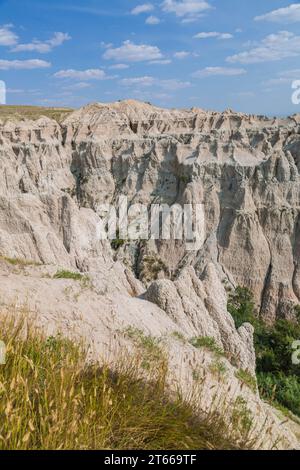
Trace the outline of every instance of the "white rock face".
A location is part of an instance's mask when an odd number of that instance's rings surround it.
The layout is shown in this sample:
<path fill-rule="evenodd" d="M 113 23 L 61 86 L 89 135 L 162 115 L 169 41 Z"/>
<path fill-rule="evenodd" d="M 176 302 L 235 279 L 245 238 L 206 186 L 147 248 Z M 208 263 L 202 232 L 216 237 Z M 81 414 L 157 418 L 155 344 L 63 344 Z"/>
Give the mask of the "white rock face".
<path fill-rule="evenodd" d="M 257 429 L 266 417 L 271 423 L 271 437 L 261 433 L 265 448 L 279 436 L 284 438 L 283 448 L 298 446 L 292 433 L 278 422 L 272 411 L 252 391 L 241 389 L 235 374 L 237 366 L 254 374 L 255 362 L 252 326 L 245 324 L 237 331 L 227 309 L 226 284 L 247 286 L 254 292 L 258 309 L 268 321 L 290 316 L 294 305 L 300 302 L 300 116 L 294 116 L 284 120 L 245 115 L 228 111 L 222 114 L 195 109 L 183 111 L 163 110 L 134 100 L 109 105 L 99 104 L 90 105 L 69 115 L 61 125 L 47 118 L 36 121 L 8 122 L 0 126 L 0 256 L 42 263 L 42 267 L 11 268 L 5 261 L 0 262 L 0 298 L 3 306 L 26 305 L 37 314 L 40 324 L 49 331 L 62 329 L 64 333 L 83 337 L 90 345 L 94 355 L 113 354 L 124 342 L 122 333 L 129 325 L 166 340 L 174 381 L 188 392 L 193 379 L 193 372 L 201 363 L 203 368 L 213 360 L 210 352 L 196 350 L 187 341 L 193 337 L 203 336 L 212 337 L 227 356 L 228 376 L 218 393 L 226 395 L 225 387 L 233 383 L 233 396 L 244 395 L 253 413 Z M 99 219 L 96 208 L 101 204 L 115 204 L 120 195 L 127 195 L 129 203 L 203 204 L 205 217 L 205 242 L 198 251 L 187 251 L 184 241 L 135 242 L 127 243 L 115 252 L 108 241 L 99 241 L 97 234 Z M 91 279 L 91 288 L 82 288 L 71 281 L 51 279 L 59 267 L 87 273 Z M 185 337 L 188 344 L 183 345 L 174 338 L 175 331 Z M 215 380 L 208 371 L 208 389 Z"/>

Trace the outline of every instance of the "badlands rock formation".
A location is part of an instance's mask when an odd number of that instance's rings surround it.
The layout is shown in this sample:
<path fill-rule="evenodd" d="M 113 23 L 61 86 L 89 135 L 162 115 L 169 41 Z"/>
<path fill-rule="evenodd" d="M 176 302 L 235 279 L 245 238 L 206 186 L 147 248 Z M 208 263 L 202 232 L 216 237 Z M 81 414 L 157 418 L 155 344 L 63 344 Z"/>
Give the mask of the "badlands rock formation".
<path fill-rule="evenodd" d="M 244 115 L 229 110 L 221 114 L 198 109 L 184 110 L 163 110 L 144 103 L 126 101 L 108 105 L 93 104 L 72 113 L 60 123 L 44 117 L 36 121 L 8 121 L 0 125 L 0 278 L 0 297 L 2 308 L 8 310 L 14 305 L 36 312 L 38 321 L 49 333 L 58 331 L 86 339 L 94 358 L 104 354 L 111 357 L 129 341 L 124 332 L 131 326 L 163 340 L 170 359 L 171 385 L 181 387 L 188 396 L 196 370 L 200 369 L 207 377 L 205 399 L 201 408 L 210 407 L 215 387 L 231 403 L 242 395 L 250 409 L 263 446 L 296 447 L 297 443 L 289 429 L 278 420 L 272 409 L 261 402 L 257 394 L 241 385 L 236 377 L 236 367 L 255 373 L 255 362 L 252 327 L 246 323 L 237 331 L 227 309 L 227 289 L 240 284 L 254 291 L 258 312 L 268 321 L 292 316 L 293 308 L 300 300 L 300 116 L 280 119 Z M 203 204 L 206 238 L 198 251 L 187 251 L 185 241 L 123 241 L 116 250 L 109 241 L 98 241 L 99 204 L 116 204 L 120 195 L 126 195 L 130 204 Z M 195 349 L 187 340 L 200 336 L 213 337 L 226 356 L 227 377 L 221 381 L 207 370 L 214 359 L 208 351 Z M 88 275 L 88 285 L 52 278 L 58 269 L 77 270 Z M 8 259 L 26 260 L 25 266 L 12 266 Z M 175 338 L 184 337 L 186 342 Z"/>

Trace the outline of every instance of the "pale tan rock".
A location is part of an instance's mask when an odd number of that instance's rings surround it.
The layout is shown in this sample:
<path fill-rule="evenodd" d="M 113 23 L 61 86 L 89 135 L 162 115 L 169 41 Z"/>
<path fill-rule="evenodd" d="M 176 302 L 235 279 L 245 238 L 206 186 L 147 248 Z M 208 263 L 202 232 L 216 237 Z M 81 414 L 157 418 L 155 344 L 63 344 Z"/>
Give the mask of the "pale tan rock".
<path fill-rule="evenodd" d="M 252 326 L 244 324 L 237 332 L 227 309 L 227 295 L 223 284 L 248 286 L 254 293 L 258 311 L 269 322 L 283 316 L 290 318 L 294 305 L 300 303 L 300 117 L 296 115 L 282 120 L 227 111 L 223 113 L 200 110 L 167 110 L 130 100 L 118 103 L 89 105 L 69 115 L 61 125 L 48 118 L 30 121 L 0 123 L 0 256 L 45 264 L 40 267 L 12 268 L 0 261 L 0 293 L 2 305 L 8 307 L 15 302 L 20 306 L 27 304 L 36 312 L 41 324 L 51 332 L 59 330 L 86 339 L 95 356 L 115 353 L 124 344 L 122 330 L 132 326 L 154 336 L 166 337 L 174 381 L 188 392 L 195 368 L 207 370 L 213 358 L 206 352 L 195 350 L 188 342 L 191 337 L 206 336 L 214 338 L 230 360 L 227 365 L 229 374 L 223 385 L 209 376 L 205 406 L 210 406 L 210 387 L 215 383 L 222 395 L 232 384 L 235 394 L 245 393 L 259 428 L 266 416 L 271 420 L 272 439 L 262 434 L 265 448 L 277 436 L 288 436 L 284 447 L 295 447 L 295 440 L 253 392 L 240 391 L 233 364 L 254 373 L 255 363 Z M 130 203 L 203 204 L 205 216 L 205 243 L 198 251 L 187 251 L 185 241 L 163 241 L 144 243 L 127 243 L 116 253 L 107 241 L 99 241 L 97 234 L 99 219 L 96 208 L 103 203 L 116 204 L 120 195 L 126 195 Z M 68 281 L 50 279 L 60 268 L 87 273 L 92 284 L 85 288 Z M 146 256 L 155 256 L 163 268 L 141 280 Z M 178 344 L 172 335 L 176 331 L 187 339 L 187 345 Z"/>

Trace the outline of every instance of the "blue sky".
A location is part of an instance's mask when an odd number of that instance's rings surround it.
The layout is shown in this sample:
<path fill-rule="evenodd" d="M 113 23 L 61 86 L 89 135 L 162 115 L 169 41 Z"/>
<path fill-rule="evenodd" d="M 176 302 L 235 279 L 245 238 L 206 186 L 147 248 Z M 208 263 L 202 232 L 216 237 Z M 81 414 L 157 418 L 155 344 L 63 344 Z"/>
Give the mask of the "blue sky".
<path fill-rule="evenodd" d="M 293 105 L 291 99 L 291 85 L 293 80 L 300 80 L 300 3 L 283 0 L 115 0 L 111 1 L 95 0 L 0 0 L 0 79 L 7 83 L 7 104 L 24 104 L 77 107 L 93 101 L 106 102 L 129 98 L 141 99 L 163 107 L 197 107 L 220 110 L 228 108 L 250 113 L 282 115 L 300 112 L 300 106 Z"/>

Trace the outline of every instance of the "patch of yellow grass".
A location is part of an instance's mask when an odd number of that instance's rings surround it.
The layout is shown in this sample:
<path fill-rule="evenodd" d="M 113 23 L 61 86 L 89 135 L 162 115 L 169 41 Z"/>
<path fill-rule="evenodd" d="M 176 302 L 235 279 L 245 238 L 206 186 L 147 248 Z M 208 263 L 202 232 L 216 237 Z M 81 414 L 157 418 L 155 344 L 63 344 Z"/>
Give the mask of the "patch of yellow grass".
<path fill-rule="evenodd" d="M 179 395 L 170 397 L 166 384 L 166 363 L 156 366 L 154 371 L 147 369 L 147 382 L 140 372 L 140 359 L 138 355 L 113 371 L 108 366 L 87 365 L 85 349 L 60 336 L 47 338 L 32 327 L 26 326 L 26 322 L 0 319 L 0 338 L 6 345 L 6 364 L 0 366 L 0 450 L 78 449 L 129 449 L 162 450 L 191 449 L 235 449 L 252 447 L 244 440 L 242 444 L 228 428 L 220 416 L 213 412 L 200 419 L 192 404 L 184 401 Z"/>
<path fill-rule="evenodd" d="M 27 119 L 36 120 L 43 116 L 45 116 L 60 122 L 69 114 L 74 110 L 67 108 L 49 108 L 45 107 L 25 106 L 2 105 L 0 108 L 0 120 L 5 121 L 12 120 L 22 120 Z"/>

